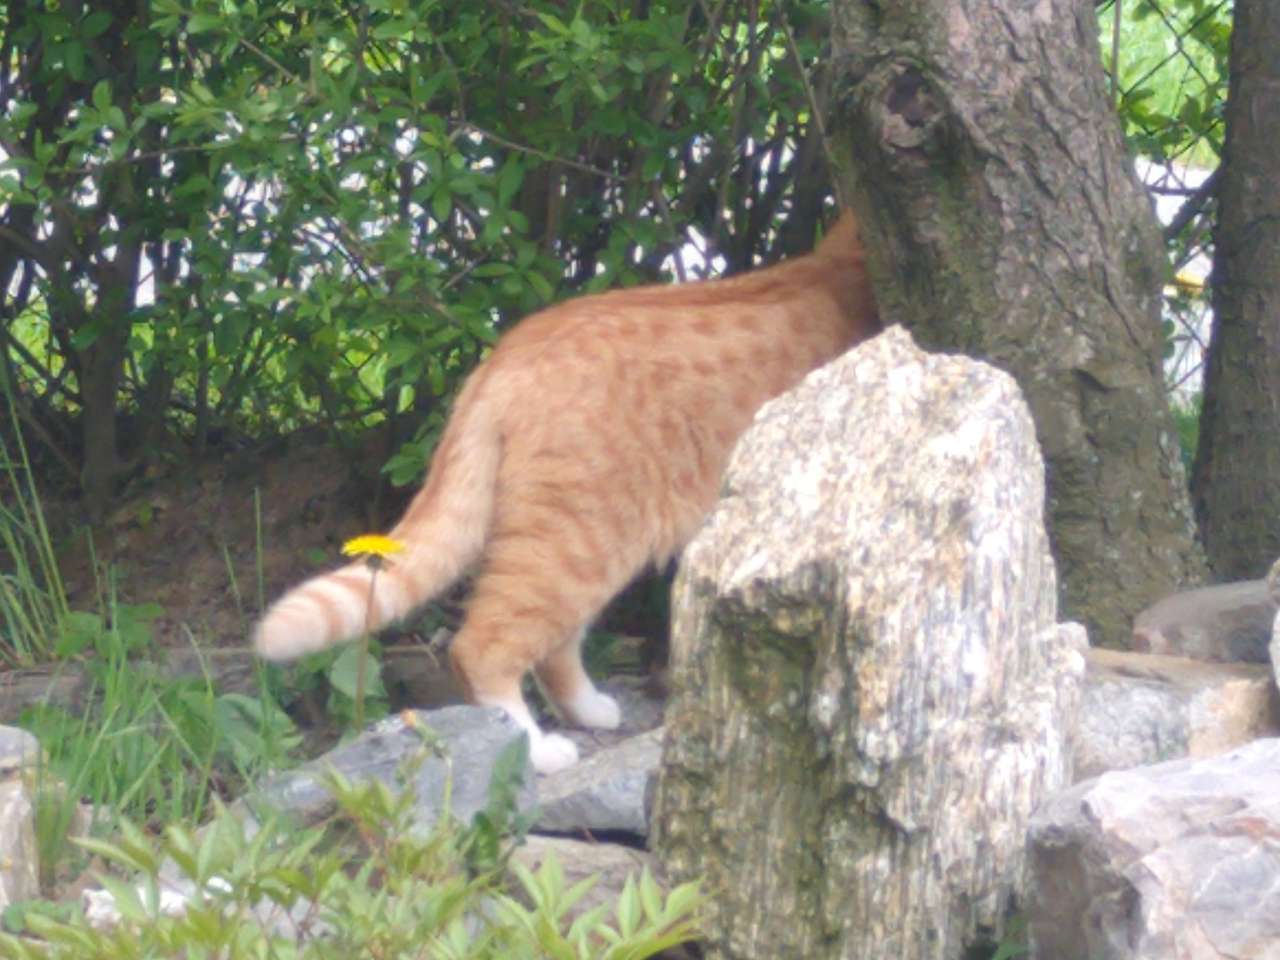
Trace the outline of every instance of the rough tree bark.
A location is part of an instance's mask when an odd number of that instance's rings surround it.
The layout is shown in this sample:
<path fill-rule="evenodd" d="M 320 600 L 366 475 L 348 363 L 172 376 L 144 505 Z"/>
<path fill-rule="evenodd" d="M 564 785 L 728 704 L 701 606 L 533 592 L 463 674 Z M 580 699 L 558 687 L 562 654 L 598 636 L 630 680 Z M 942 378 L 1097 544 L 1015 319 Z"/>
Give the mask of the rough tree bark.
<path fill-rule="evenodd" d="M 1104 96 L 1092 5 L 1069 0 L 1008 4 L 985 0 L 923 0 L 887 5 L 871 0 L 837 0 L 833 5 L 837 85 L 836 128 L 843 131 L 844 181 L 864 224 L 873 279 L 885 318 L 909 325 L 924 345 L 986 357 L 1014 375 L 1028 398 L 1047 463 L 1050 533 L 1061 576 L 1063 616 L 1086 622 L 1093 643 L 1125 645 L 1133 614 L 1162 595 L 1201 578 L 1204 572 L 1160 373 L 1159 295 L 1164 267 L 1154 216 L 1132 171 L 1118 125 Z"/>
<path fill-rule="evenodd" d="M 1236 0 L 1231 53 L 1231 70 L 1212 282 L 1215 322 L 1209 348 L 1199 443 L 1192 479 L 1194 504 L 1208 558 L 1216 576 L 1223 579 L 1260 578 L 1280 552 L 1280 193 L 1275 186 L 1280 179 L 1280 108 L 1280 7 L 1272 0 Z"/>

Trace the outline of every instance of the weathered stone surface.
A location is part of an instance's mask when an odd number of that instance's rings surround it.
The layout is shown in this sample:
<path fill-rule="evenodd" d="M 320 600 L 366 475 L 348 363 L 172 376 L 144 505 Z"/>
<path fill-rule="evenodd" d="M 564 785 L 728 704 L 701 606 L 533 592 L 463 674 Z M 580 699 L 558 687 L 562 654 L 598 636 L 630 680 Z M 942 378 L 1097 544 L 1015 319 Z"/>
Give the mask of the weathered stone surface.
<path fill-rule="evenodd" d="M 540 831 L 569 833 L 584 830 L 592 832 L 625 831 L 644 838 L 648 832 L 648 807 L 646 798 L 661 759 L 663 730 L 659 728 L 630 738 L 612 747 L 602 750 L 573 766 L 552 776 L 539 778 L 536 787 L 539 816 L 533 828 Z"/>
<path fill-rule="evenodd" d="M 33 898 L 39 895 L 38 856 L 35 839 L 33 806 L 25 785 L 21 779 L 0 781 L 0 911 L 17 902 Z"/>
<path fill-rule="evenodd" d="M 1074 771 L 1076 782 L 1111 771 L 1191 756 L 1210 756 L 1262 737 L 1280 735 L 1280 700 L 1269 670 L 1261 664 L 1221 663 L 1094 648 L 1087 655 L 1088 668 L 1075 748 Z"/>
<path fill-rule="evenodd" d="M 1272 637 L 1269 650 L 1273 679 L 1278 689 L 1280 689 L 1280 613 L 1278 613 L 1273 624 Z"/>
<path fill-rule="evenodd" d="M 925 355 L 896 327 L 811 375 L 796 390 L 766 406 L 734 453 L 721 502 L 684 556 L 673 600 L 673 695 L 666 714 L 669 728 L 654 817 L 655 848 L 675 881 L 704 873 L 713 896 L 707 920 L 710 956 L 718 958 L 955 958 L 979 926 L 996 931 L 1024 872 L 1025 830 L 1033 808 L 1069 780 L 1070 742 L 1084 670 L 1082 627 L 1056 624 L 1056 583 L 1043 524 L 1043 471 L 1027 409 L 1010 377 L 966 358 Z"/>
<path fill-rule="evenodd" d="M 20 728 L 8 726 L 0 726 L 0 779 L 12 777 L 28 768 L 35 768 L 41 755 L 41 748 L 37 739 L 29 732 Z"/>
<path fill-rule="evenodd" d="M 34 828 L 34 812 L 26 777 L 39 761 L 41 749 L 38 741 L 26 730 L 0 725 L 0 911 L 16 902 L 33 898 L 39 895 L 39 867 Z"/>
<path fill-rule="evenodd" d="M 1280 612 L 1277 613 L 1273 621 L 1271 639 L 1269 647 L 1269 657 L 1275 682 L 1280 689 Z M 1267 579 L 1270 595 L 1273 600 L 1280 609 L 1280 559 L 1270 569 Z"/>
<path fill-rule="evenodd" d="M 1280 599 L 1266 579 L 1221 584 L 1185 591 L 1166 597 L 1139 613 L 1134 621 L 1133 644 L 1135 650 L 1211 661 L 1267 663 L 1267 647 Z"/>
<path fill-rule="evenodd" d="M 566 838 L 531 835 L 513 852 L 511 860 L 533 871 L 537 870 L 549 855 L 554 856 L 564 873 L 566 889 L 584 879 L 594 876 L 598 878 L 591 890 L 571 909 L 570 914 L 575 917 L 599 905 L 615 903 L 628 877 L 633 875 L 637 877 L 647 867 L 656 874 L 655 858 L 646 851 L 611 843 L 592 843 Z M 519 890 L 519 884 L 512 882 L 512 889 Z"/>
<path fill-rule="evenodd" d="M 1052 800 L 1033 819 L 1029 840 L 1032 885 L 1028 913 L 1034 956 L 1040 960 L 1278 960 L 1280 956 L 1280 739 L 1261 740 L 1213 758 L 1190 759 L 1108 774 L 1075 786 Z"/>
<path fill-rule="evenodd" d="M 522 733 L 503 711 L 493 708 L 455 706 L 429 711 L 406 711 L 383 720 L 352 741 L 294 770 L 276 777 L 261 785 L 251 799 L 251 805 L 262 803 L 289 812 L 304 822 L 316 821 L 334 811 L 334 802 L 325 784 L 325 773 L 333 768 L 352 782 L 371 778 L 396 786 L 398 770 L 407 759 L 425 750 L 426 756 L 412 779 L 417 793 L 418 823 L 432 824 L 440 811 L 448 782 L 452 815 L 464 821 L 486 805 L 491 771 L 497 755 Z M 521 807 L 531 806 L 534 798 L 530 773 L 520 798 Z M 425 745 L 418 728 L 427 728 L 442 749 L 439 753 Z M 405 716 L 414 717 L 413 726 L 406 725 Z"/>

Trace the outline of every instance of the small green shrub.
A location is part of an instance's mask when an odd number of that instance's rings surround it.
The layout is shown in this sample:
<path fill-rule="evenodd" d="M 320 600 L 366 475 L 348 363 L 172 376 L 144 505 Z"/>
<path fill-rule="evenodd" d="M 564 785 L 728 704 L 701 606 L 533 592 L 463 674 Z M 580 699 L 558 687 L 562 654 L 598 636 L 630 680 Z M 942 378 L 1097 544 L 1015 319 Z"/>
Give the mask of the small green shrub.
<path fill-rule="evenodd" d="M 78 612 L 70 614 L 56 644 L 62 657 L 88 655 L 82 665 L 89 678 L 82 705 L 75 712 L 47 702 L 25 710 L 18 723 L 35 735 L 47 751 L 47 762 L 38 769 L 35 783 L 37 836 L 43 882 L 47 889 L 73 852 L 67 845 L 67 830 L 82 799 L 90 802 L 98 820 L 122 816 L 154 825 L 183 820 L 200 821 L 208 812 L 211 797 L 270 768 L 285 765 L 301 740 L 291 720 L 264 691 L 257 699 L 238 694 L 217 694 L 209 677 L 168 678 L 151 662 L 131 659 L 130 653 L 151 648 L 151 623 L 160 608 L 109 603 L 107 617 Z"/>
<path fill-rule="evenodd" d="M 4 429 L 0 427 L 0 554 L 6 558 L 0 566 L 0 666 L 28 666 L 48 659 L 56 642 L 68 609 L 64 586 L 54 554 L 8 382 L 0 364 L 0 396 L 7 401 L 12 442 L 6 442 Z"/>
<path fill-rule="evenodd" d="M 1171 402 L 1171 409 L 1179 439 L 1181 457 L 1185 466 L 1189 471 L 1193 462 L 1198 444 L 1199 428 L 1203 399 L 1202 394 L 1196 394 L 1185 402 Z"/>
<path fill-rule="evenodd" d="M 0 934 L 0 957 L 39 958 L 203 957 L 208 958 L 431 958 L 441 960 L 624 960 L 641 960 L 694 937 L 701 897 L 695 884 L 681 886 L 664 896 L 647 872 L 629 880 L 612 911 L 600 906 L 571 919 L 568 911 L 590 888 L 591 880 L 566 888 L 562 870 L 550 859 L 535 872 L 515 867 L 521 897 L 503 891 L 501 880 L 510 845 L 489 869 L 478 869 L 468 852 L 476 847 L 476 832 L 492 829 L 492 819 L 462 826 L 446 814 L 429 831 L 413 826 L 413 792 L 394 790 L 378 782 L 353 785 L 335 775 L 330 782 L 342 814 L 330 823 L 310 829 L 293 828 L 279 818 L 269 818 L 254 832 L 225 810 L 200 835 L 173 825 L 158 839 L 125 822 L 115 841 L 86 840 L 81 843 L 119 873 L 102 878 L 122 917 L 112 930 L 93 929 L 78 911 L 70 918 L 39 909 L 24 912 L 24 935 Z M 161 910 L 161 868 L 199 892 L 176 917 Z M 495 806 L 508 804 L 501 788 L 490 789 Z"/>

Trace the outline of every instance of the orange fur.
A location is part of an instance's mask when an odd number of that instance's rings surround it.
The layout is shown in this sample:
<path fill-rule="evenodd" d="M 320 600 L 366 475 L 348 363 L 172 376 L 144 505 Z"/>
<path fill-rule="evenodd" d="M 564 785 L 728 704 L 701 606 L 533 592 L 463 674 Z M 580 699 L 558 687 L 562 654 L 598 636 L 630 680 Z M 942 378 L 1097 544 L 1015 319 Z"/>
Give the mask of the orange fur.
<path fill-rule="evenodd" d="M 520 695 L 521 678 L 532 667 L 547 695 L 571 723 L 616 727 L 618 706 L 587 679 L 578 654 L 583 630 L 610 598 L 648 563 L 663 564 L 689 540 L 712 505 L 732 446 L 765 401 L 788 389 L 807 373 L 879 329 L 855 219 L 846 211 L 814 253 L 730 279 L 615 291 L 570 301 L 529 317 L 505 336 L 465 384 L 435 455 L 428 478 L 391 535 L 408 545 L 378 576 L 370 628 L 378 629 L 429 600 L 478 562 L 479 569 L 465 622 L 450 650 L 453 664 L 473 702 L 503 706 L 530 734 L 534 765 L 547 771 L 574 762 L 577 753 L 567 738 L 541 733 Z M 286 659 L 346 640 L 364 630 L 370 572 L 359 562 L 297 586 L 270 609 L 256 630 L 255 646 L 268 659 Z"/>

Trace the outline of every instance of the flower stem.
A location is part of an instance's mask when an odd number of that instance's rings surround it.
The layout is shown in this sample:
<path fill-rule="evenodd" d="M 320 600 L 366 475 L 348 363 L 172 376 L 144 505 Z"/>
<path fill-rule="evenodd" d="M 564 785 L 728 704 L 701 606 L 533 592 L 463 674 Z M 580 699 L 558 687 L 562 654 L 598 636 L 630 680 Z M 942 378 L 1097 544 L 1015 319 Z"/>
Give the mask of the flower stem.
<path fill-rule="evenodd" d="M 370 628 L 377 574 L 379 567 L 371 564 L 372 567 L 365 613 L 365 629 L 359 640 L 359 653 L 357 666 L 353 718 L 353 725 L 358 733 L 363 731 L 365 714 L 365 697 L 367 662 L 370 642 Z"/>

